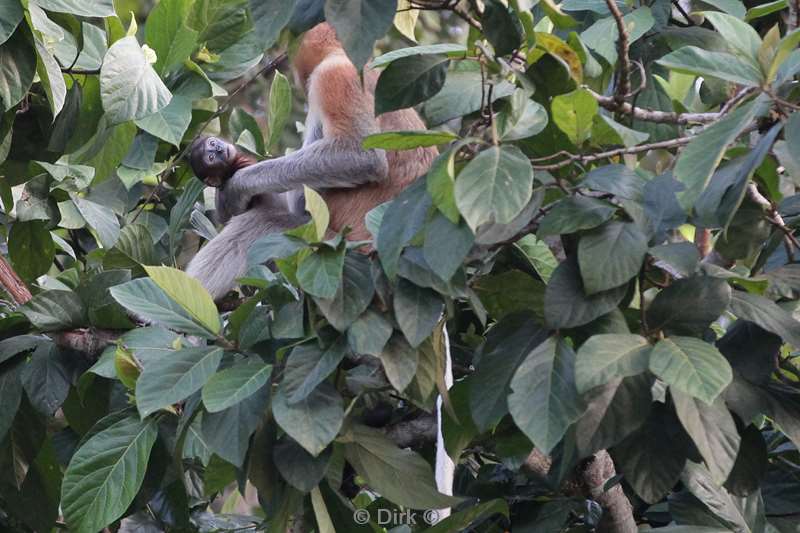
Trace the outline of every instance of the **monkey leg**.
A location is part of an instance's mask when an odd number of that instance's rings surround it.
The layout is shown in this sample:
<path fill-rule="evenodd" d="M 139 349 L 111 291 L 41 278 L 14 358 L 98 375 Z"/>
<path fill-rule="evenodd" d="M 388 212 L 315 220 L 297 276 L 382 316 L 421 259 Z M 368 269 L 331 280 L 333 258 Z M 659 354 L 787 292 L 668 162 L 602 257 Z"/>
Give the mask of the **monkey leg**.
<path fill-rule="evenodd" d="M 216 237 L 207 243 L 190 262 L 186 269 L 187 273 L 199 280 L 215 300 L 219 300 L 235 286 L 235 280 L 243 276 L 247 269 L 247 253 L 250 246 L 259 238 L 269 233 L 280 232 L 293 228 L 305 222 L 307 217 L 276 210 L 269 205 L 259 205 L 231 219 Z"/>

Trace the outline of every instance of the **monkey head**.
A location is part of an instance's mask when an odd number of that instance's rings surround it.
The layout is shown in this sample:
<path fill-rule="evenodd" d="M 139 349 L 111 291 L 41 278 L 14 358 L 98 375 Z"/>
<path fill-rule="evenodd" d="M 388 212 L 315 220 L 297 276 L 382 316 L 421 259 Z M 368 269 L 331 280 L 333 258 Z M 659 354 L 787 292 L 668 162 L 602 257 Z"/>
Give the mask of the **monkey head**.
<path fill-rule="evenodd" d="M 190 164 L 196 176 L 202 179 L 208 186 L 220 187 L 242 166 L 240 160 L 247 157 L 240 155 L 235 147 L 226 141 L 212 136 L 198 138 L 192 145 L 189 157 Z"/>

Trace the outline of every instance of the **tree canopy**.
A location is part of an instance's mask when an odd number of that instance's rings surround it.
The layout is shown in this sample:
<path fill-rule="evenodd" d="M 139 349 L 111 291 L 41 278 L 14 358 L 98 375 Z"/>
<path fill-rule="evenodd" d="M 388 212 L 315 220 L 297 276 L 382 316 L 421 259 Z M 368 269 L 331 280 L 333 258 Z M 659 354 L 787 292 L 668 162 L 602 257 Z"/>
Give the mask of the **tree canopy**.
<path fill-rule="evenodd" d="M 796 533 L 800 517 L 800 262 L 800 84 L 800 7 L 797 0 L 629 0 L 0 0 L 0 529 L 14 531 L 304 531 L 636 532 L 639 527 L 675 533 Z M 355 67 L 380 70 L 375 97 L 376 114 L 415 106 L 429 127 L 423 131 L 385 132 L 364 138 L 363 147 L 398 151 L 437 145 L 440 154 L 428 172 L 366 217 L 369 243 L 329 235 L 329 210 L 318 192 L 305 188 L 309 223 L 253 242 L 236 294 L 218 303 L 182 268 L 216 232 L 212 191 L 193 175 L 185 157 L 193 140 L 206 133 L 222 136 L 258 159 L 278 157 L 299 146 L 304 112 L 303 89 L 293 84 L 288 66 L 301 33 L 324 20 L 332 25 Z M 440 396 L 445 449 L 456 464 L 455 497 L 438 493 L 433 473 Z M 456 380 L 451 390 L 444 383 L 449 353 Z M 453 515 L 436 523 L 444 507 Z"/>

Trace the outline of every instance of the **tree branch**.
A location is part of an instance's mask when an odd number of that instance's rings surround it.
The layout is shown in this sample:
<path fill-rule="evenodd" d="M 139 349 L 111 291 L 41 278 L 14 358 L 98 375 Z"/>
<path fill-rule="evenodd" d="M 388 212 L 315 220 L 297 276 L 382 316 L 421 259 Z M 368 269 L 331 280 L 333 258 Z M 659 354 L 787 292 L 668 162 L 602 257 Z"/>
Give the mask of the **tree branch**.
<path fill-rule="evenodd" d="M 32 298 L 32 294 L 25 284 L 13 269 L 9 263 L 0 255 L 0 284 L 18 305 L 24 304 Z"/>
<path fill-rule="evenodd" d="M 617 83 L 614 96 L 614 101 L 619 108 L 625 103 L 625 98 L 629 96 L 630 92 L 630 78 L 629 37 L 622 13 L 616 3 L 616 0 L 605 0 L 608 7 L 616 23 L 618 35 L 618 47 L 619 65 L 617 77 Z"/>
<path fill-rule="evenodd" d="M 682 125 L 691 124 L 703 124 L 712 122 L 721 118 L 721 113 L 716 112 L 696 113 L 683 113 L 667 112 L 636 107 L 626 102 L 619 104 L 614 97 L 604 96 L 584 86 L 588 90 L 597 101 L 599 105 L 608 110 L 615 111 L 629 115 L 638 120 L 656 123 L 669 123 Z"/>
<path fill-rule="evenodd" d="M 756 184 L 751 182 L 747 187 L 746 194 L 751 200 L 764 209 L 767 220 L 778 229 L 783 232 L 786 239 L 790 245 L 796 250 L 800 250 L 800 242 L 794 234 L 792 229 L 787 226 L 778 211 L 775 205 L 771 202 L 759 192 Z"/>

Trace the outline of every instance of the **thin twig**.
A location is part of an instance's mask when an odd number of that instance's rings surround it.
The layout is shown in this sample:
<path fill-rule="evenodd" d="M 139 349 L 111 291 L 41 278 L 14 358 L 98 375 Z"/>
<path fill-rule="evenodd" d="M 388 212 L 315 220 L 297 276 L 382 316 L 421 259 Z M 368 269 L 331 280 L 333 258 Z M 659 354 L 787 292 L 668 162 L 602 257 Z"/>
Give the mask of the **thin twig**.
<path fill-rule="evenodd" d="M 618 35 L 618 55 L 619 63 L 617 84 L 614 96 L 614 99 L 618 106 L 622 106 L 631 91 L 629 75 L 630 71 L 629 45 L 629 37 L 622 13 L 616 3 L 616 0 L 606 0 L 606 3 L 616 23 Z"/>
<path fill-rule="evenodd" d="M 794 248 L 800 250 L 800 242 L 794 234 L 792 229 L 788 227 L 778 211 L 776 206 L 760 193 L 755 183 L 748 183 L 746 192 L 748 197 L 765 211 L 765 215 L 768 221 L 777 228 L 784 233 L 785 237 L 790 241 Z"/>
<path fill-rule="evenodd" d="M 682 125 L 691 124 L 703 124 L 713 122 L 719 119 L 721 114 L 717 112 L 693 113 L 683 113 L 667 112 L 636 107 L 627 102 L 618 104 L 614 97 L 604 96 L 584 86 L 597 101 L 600 106 L 611 111 L 616 111 L 630 115 L 635 119 L 648 122 L 657 123 L 669 123 Z"/>

